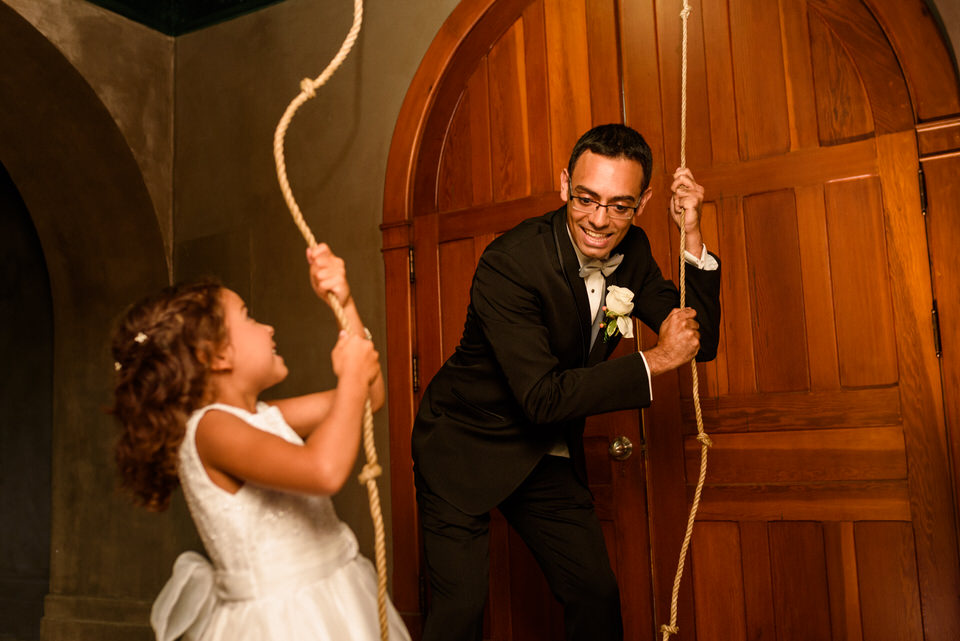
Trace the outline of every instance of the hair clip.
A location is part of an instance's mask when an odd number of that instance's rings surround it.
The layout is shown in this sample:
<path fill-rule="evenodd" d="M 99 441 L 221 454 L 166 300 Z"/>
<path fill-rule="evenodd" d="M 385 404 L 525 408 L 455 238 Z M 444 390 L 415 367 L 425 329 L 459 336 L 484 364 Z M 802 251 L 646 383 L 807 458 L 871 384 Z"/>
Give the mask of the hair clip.
<path fill-rule="evenodd" d="M 141 331 L 134 337 L 134 341 L 141 345 L 145 343 L 147 341 L 148 337 L 145 333 Z"/>

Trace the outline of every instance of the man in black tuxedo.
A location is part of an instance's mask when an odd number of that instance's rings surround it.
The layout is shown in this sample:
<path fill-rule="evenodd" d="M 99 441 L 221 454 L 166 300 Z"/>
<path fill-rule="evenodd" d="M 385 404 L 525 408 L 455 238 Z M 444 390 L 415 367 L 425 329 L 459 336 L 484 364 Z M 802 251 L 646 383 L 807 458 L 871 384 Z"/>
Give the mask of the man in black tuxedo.
<path fill-rule="evenodd" d="M 582 438 L 585 416 L 651 404 L 650 378 L 690 361 L 714 359 L 718 342 L 720 269 L 717 257 L 707 252 L 700 233 L 700 208 L 704 192 L 687 169 L 676 172 L 670 212 L 675 222 L 686 227 L 687 290 L 690 307 L 680 310 L 677 288 L 661 275 L 644 232 L 631 224 L 650 199 L 651 151 L 639 133 L 623 125 L 601 125 L 584 134 L 573 149 L 568 167 L 561 172 L 562 209 L 523 222 L 491 243 L 479 260 L 461 343 L 427 387 L 413 428 L 412 443 L 419 513 L 431 586 L 431 598 L 423 641 L 478 641 L 488 585 L 488 513 L 496 506 L 530 548 L 564 610 L 567 639 L 598 641 L 623 638 L 619 594 L 587 483 Z M 622 334 L 632 336 L 633 320 L 617 318 L 613 311 L 634 316 L 658 332 L 658 344 L 650 350 L 606 361 Z"/>

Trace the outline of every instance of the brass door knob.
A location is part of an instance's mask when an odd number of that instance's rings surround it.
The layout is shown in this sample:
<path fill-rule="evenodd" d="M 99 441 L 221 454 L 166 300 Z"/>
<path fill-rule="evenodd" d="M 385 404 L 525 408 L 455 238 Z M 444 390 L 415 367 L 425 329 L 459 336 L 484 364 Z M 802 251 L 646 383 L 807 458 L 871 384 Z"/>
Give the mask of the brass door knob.
<path fill-rule="evenodd" d="M 627 436 L 618 436 L 609 446 L 608 451 L 611 458 L 618 461 L 623 461 L 627 459 L 631 456 L 633 449 L 633 444 Z"/>

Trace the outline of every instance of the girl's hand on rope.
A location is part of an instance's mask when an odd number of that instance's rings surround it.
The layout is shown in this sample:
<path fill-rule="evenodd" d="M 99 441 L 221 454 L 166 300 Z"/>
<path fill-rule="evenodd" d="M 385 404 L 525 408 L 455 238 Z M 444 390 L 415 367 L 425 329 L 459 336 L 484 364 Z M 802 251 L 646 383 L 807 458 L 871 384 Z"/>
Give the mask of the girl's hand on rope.
<path fill-rule="evenodd" d="M 339 379 L 352 379 L 362 383 L 364 392 L 380 375 L 379 353 L 374 347 L 373 342 L 341 330 L 338 340 L 331 353 L 333 369 Z"/>
<path fill-rule="evenodd" d="M 695 319 L 696 309 L 688 308 L 674 308 L 662 323 L 659 330 L 657 345 L 651 349 L 643 352 L 652 376 L 680 367 L 693 359 L 699 350 L 700 342 L 699 325 Z"/>
<path fill-rule="evenodd" d="M 689 168 L 681 167 L 674 174 L 674 180 L 671 186 L 672 195 L 669 210 L 674 222 L 686 232 L 685 249 L 699 258 L 702 252 L 703 242 L 700 227 L 701 211 L 704 194 L 704 188 L 696 182 Z"/>
<path fill-rule="evenodd" d="M 350 288 L 346 278 L 345 265 L 343 260 L 334 254 L 325 243 L 321 243 L 307 250 L 306 254 L 310 269 L 310 279 L 313 289 L 322 300 L 328 301 L 328 294 L 332 292 L 343 307 L 346 307 L 351 300 Z"/>

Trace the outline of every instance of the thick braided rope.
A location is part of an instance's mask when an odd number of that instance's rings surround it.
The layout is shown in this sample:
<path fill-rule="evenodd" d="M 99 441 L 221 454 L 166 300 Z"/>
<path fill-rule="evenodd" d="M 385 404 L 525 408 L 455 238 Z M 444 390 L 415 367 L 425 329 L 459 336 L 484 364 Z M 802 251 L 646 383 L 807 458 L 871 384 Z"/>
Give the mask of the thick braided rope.
<path fill-rule="evenodd" d="M 678 564 L 673 586 L 671 601 L 670 623 L 661 626 L 662 641 L 668 641 L 670 636 L 679 632 L 677 625 L 677 614 L 680 585 L 688 549 L 707 471 L 707 454 L 712 442 L 704 430 L 699 394 L 698 372 L 695 359 L 691 362 L 692 380 L 692 393 L 695 409 L 698 434 L 697 438 L 701 445 L 701 457 L 699 477 L 689 515 L 684 539 L 681 547 Z M 686 168 L 686 154 L 687 66 L 688 17 L 691 11 L 688 0 L 683 0 L 683 8 L 680 14 L 682 25 L 681 52 L 681 134 L 680 165 Z M 680 308 L 685 307 L 686 295 L 686 285 L 685 281 L 686 261 L 682 258 L 685 248 L 686 233 L 684 225 L 680 224 Z"/>
<path fill-rule="evenodd" d="M 293 195 L 287 176 L 283 148 L 285 135 L 293 116 L 299 107 L 315 95 L 315 90 L 324 85 L 346 58 L 356 41 L 361 27 L 363 9 L 361 0 L 354 0 L 354 17 L 352 26 L 336 55 L 316 79 L 305 78 L 301 83 L 301 91 L 288 106 L 275 131 L 273 148 L 279 184 L 294 221 L 309 246 L 314 247 L 317 243 Z M 389 640 L 386 593 L 387 582 L 385 534 L 378 489 L 376 480 L 381 474 L 374 441 L 373 420 L 370 402 L 368 398 L 365 402 L 363 425 L 363 443 L 367 462 L 358 478 L 367 488 L 371 515 L 375 532 L 375 557 L 377 572 L 377 593 L 380 636 L 382 641 Z M 341 305 L 334 294 L 330 293 L 327 298 L 341 328 L 349 332 L 351 328 Z"/>

